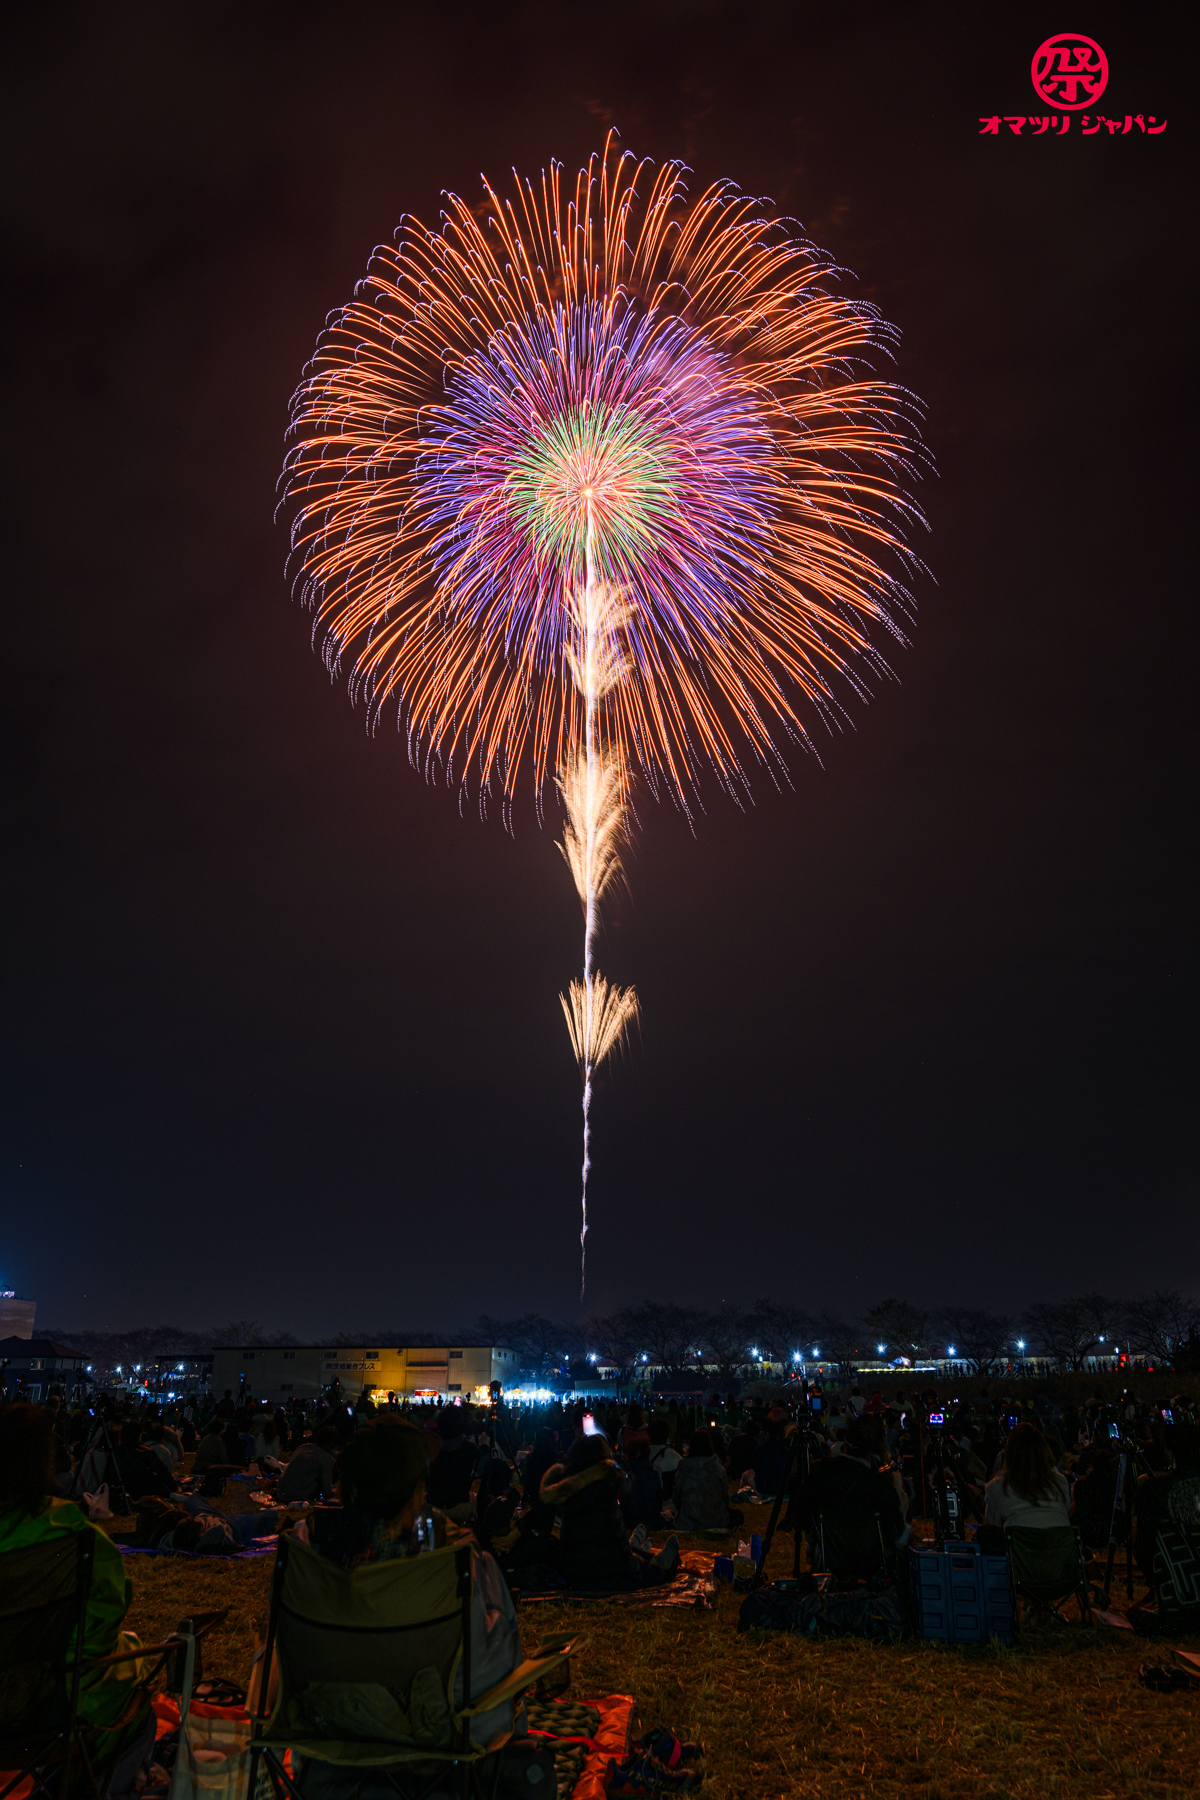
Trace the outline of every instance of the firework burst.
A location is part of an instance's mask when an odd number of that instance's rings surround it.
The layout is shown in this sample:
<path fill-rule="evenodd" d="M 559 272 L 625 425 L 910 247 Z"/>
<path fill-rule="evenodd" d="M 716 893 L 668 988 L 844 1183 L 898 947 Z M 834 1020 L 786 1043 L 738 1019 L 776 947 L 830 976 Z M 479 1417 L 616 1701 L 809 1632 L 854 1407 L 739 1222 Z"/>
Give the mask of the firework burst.
<path fill-rule="evenodd" d="M 563 847 L 584 907 L 583 978 L 563 1001 L 584 1084 L 583 1233 L 585 1240 L 591 1076 L 637 1014 L 636 996 L 611 987 L 593 968 L 599 901 L 616 874 L 633 772 L 687 805 L 705 766 L 733 789 L 745 785 L 745 759 L 781 766 L 779 739 L 807 736 L 806 715 L 831 715 L 839 682 L 863 692 L 865 671 L 884 667 L 874 638 L 905 614 L 906 527 L 918 516 L 902 485 L 920 451 L 912 398 L 872 372 L 869 358 L 895 338 L 875 309 L 840 293 L 826 258 L 756 201 L 723 182 L 690 201 L 679 163 L 653 171 L 609 142 L 569 186 L 556 165 L 503 200 L 488 184 L 480 210 L 450 195 L 438 232 L 407 219 L 395 248 L 379 248 L 353 300 L 332 319 L 295 397 L 285 482 L 294 513 L 293 550 L 329 663 L 375 713 L 396 703 L 415 760 L 510 802 L 524 771 L 538 794 L 552 772 L 567 815 Z"/>

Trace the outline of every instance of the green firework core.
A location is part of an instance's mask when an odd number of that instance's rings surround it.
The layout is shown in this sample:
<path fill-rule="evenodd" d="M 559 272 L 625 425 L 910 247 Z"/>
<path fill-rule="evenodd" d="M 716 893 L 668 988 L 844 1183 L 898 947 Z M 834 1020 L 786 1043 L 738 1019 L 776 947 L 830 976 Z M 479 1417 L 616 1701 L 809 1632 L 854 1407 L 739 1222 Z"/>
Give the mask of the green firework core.
<path fill-rule="evenodd" d="M 633 560 L 641 549 L 648 548 L 679 505 L 680 468 L 660 429 L 633 408 L 600 404 L 572 407 L 540 425 L 536 442 L 515 460 L 506 485 L 513 514 L 529 536 L 538 563 L 581 572 L 590 499 L 596 553 L 607 574 L 614 575 Z"/>

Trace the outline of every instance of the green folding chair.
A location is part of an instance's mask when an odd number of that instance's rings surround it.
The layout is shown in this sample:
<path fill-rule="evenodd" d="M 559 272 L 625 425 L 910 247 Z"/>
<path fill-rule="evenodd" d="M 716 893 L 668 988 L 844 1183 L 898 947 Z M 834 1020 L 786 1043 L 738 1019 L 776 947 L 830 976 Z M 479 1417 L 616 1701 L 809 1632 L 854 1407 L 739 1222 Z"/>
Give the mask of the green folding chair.
<path fill-rule="evenodd" d="M 360 1777 L 346 1785 L 350 1794 L 383 1778 L 402 1800 L 420 1800 L 454 1775 L 464 1797 L 482 1797 L 481 1765 L 501 1754 L 512 1732 L 498 1732 L 486 1745 L 472 1739 L 472 1722 L 516 1699 L 536 1681 L 563 1663 L 584 1639 L 573 1637 L 547 1654 L 528 1658 L 485 1692 L 476 1694 L 471 1665 L 472 1550 L 452 1547 L 415 1557 L 368 1563 L 347 1572 L 287 1533 L 279 1538 L 252 1751 L 251 1793 L 260 1760 L 281 1800 L 303 1800 L 302 1789 L 283 1765 L 286 1750 Z M 273 1665 L 279 1678 L 274 1705 L 267 1718 Z"/>
<path fill-rule="evenodd" d="M 11 1773 L 0 1789 L 2 1800 L 28 1779 L 32 1782 L 30 1800 L 64 1800 L 81 1789 L 97 1800 L 125 1758 L 137 1758 L 153 1744 L 153 1720 L 147 1715 L 151 1698 L 166 1677 L 180 1691 L 186 1711 L 200 1635 L 226 1618 L 229 1608 L 181 1624 L 175 1634 L 158 1644 L 87 1660 L 83 1657 L 88 1603 L 93 1575 L 95 1533 L 88 1530 L 57 1532 L 41 1541 L 0 1555 L 0 1767 Z M 121 1716 L 108 1726 L 98 1726 L 79 1716 L 81 1677 L 136 1659 L 144 1665 L 138 1681 L 131 1685 Z M 146 1719 L 147 1743 L 137 1738 Z"/>
<path fill-rule="evenodd" d="M 1073 1597 L 1078 1603 L 1081 1622 L 1091 1625 L 1092 1615 L 1086 1569 L 1086 1554 L 1079 1529 L 1074 1526 L 1044 1528 L 1006 1527 L 1005 1535 L 1015 1593 L 1042 1616 L 1067 1623 L 1062 1607 Z"/>

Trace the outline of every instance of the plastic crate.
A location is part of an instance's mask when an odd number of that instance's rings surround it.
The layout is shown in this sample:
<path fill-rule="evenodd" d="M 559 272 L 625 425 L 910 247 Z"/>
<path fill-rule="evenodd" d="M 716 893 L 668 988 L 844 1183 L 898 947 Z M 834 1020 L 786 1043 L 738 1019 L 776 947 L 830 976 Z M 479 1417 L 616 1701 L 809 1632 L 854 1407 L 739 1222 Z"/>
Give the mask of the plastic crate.
<path fill-rule="evenodd" d="M 920 1637 L 951 1643 L 981 1643 L 993 1637 L 1013 1641 L 1013 1605 L 1007 1557 L 984 1557 L 976 1544 L 947 1540 L 940 1551 L 912 1551 L 910 1561 L 914 1611 Z"/>

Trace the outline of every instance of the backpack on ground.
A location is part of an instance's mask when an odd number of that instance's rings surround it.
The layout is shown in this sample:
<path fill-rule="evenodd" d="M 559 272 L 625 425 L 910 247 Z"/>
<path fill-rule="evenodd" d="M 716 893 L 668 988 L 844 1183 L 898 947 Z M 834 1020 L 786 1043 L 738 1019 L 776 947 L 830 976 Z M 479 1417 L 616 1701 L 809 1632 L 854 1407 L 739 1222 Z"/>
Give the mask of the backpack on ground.
<path fill-rule="evenodd" d="M 770 1583 L 748 1595 L 739 1613 L 739 1630 L 754 1628 L 786 1631 L 805 1636 L 858 1636 L 879 1643 L 894 1643 L 911 1633 L 911 1619 L 903 1596 L 893 1584 L 877 1581 L 837 1591 L 824 1584 L 806 1592 L 793 1583 Z"/>

